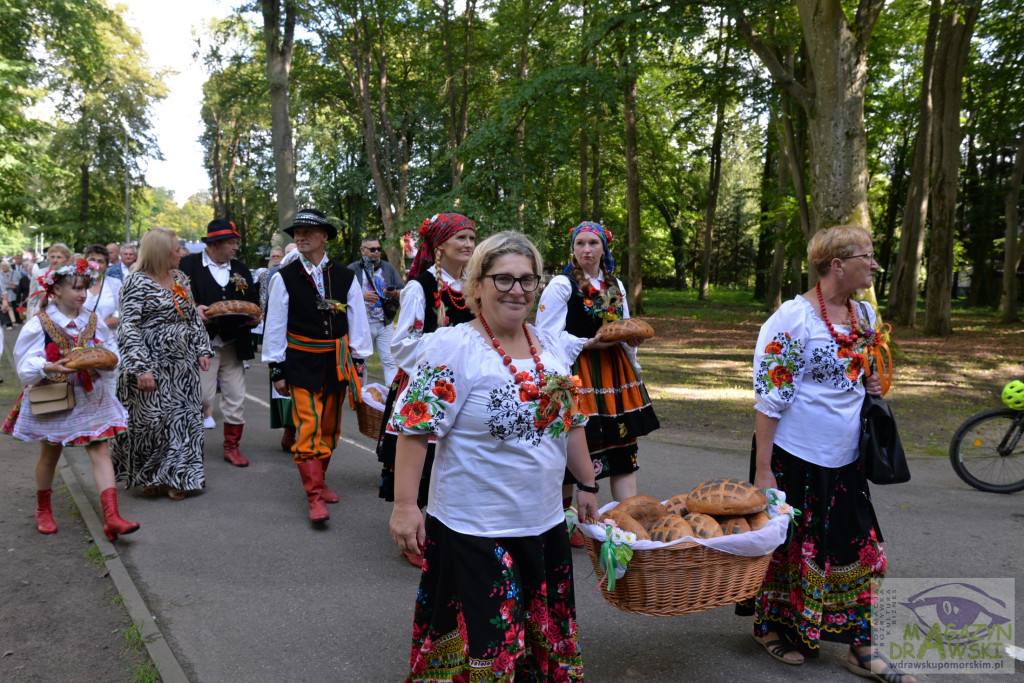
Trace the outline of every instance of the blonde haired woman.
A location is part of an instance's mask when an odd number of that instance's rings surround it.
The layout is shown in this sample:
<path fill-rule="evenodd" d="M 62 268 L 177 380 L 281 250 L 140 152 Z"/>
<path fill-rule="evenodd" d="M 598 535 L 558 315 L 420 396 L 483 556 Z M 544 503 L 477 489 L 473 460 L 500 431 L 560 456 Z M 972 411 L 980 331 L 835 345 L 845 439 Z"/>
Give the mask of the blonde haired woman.
<path fill-rule="evenodd" d="M 583 681 L 583 666 L 576 628 L 571 549 L 561 502 L 561 477 L 567 465 L 580 482 L 579 502 L 583 519 L 597 514 L 593 475 L 583 430 L 587 415 L 579 411 L 569 377 L 571 363 L 584 341 L 564 333 L 556 334 L 525 324 L 540 285 L 542 262 L 534 244 L 518 233 L 502 232 L 480 243 L 467 268 L 467 301 L 478 317 L 471 322 L 439 329 L 422 341 L 413 375 L 397 403 L 391 423 L 400 431 L 395 476 L 395 503 L 390 525 L 395 541 L 404 552 L 425 554 L 415 612 L 409 681 L 475 680 L 486 672 L 488 680 Z M 425 523 L 415 500 L 430 434 L 438 439 Z"/>
<path fill-rule="evenodd" d="M 204 488 L 202 410 L 199 368 L 207 369 L 212 352 L 208 336 L 190 296 L 185 278 L 177 269 L 180 258 L 178 241 L 174 231 L 166 228 L 153 228 L 145 234 L 140 245 L 138 259 L 124 280 L 121 289 L 118 341 L 121 357 L 118 379 L 118 396 L 129 413 L 128 432 L 114 441 L 112 450 L 117 478 L 128 486 L 142 486 L 147 496 L 165 492 L 173 499 L 180 500 L 189 492 Z"/>

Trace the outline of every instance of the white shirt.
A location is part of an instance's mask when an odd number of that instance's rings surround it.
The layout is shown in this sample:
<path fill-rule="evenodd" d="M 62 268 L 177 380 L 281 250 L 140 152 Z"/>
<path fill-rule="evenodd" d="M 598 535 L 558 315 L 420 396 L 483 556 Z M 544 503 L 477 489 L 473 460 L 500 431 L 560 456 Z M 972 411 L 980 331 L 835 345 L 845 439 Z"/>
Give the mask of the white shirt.
<path fill-rule="evenodd" d="M 569 300 L 572 295 L 572 284 L 568 276 L 561 274 L 551 279 L 542 292 L 540 299 L 536 318 L 538 326 L 556 334 L 563 332 L 566 327 L 566 318 Z M 637 359 L 637 348 L 624 343 L 620 343 L 635 370 L 640 371 L 641 367 Z M 626 295 L 626 290 L 621 281 L 616 278 L 615 282 L 622 294 L 622 318 L 627 320 L 630 316 Z M 598 276 L 594 278 L 588 277 L 589 282 L 594 288 L 599 289 L 604 281 L 604 271 L 599 271 Z"/>
<path fill-rule="evenodd" d="M 262 351 L 262 360 L 267 363 L 284 361 L 287 348 L 287 331 L 289 294 L 278 270 L 273 276 L 270 281 Z M 348 322 L 348 334 L 349 346 L 354 357 L 367 358 L 374 352 L 360 284 L 354 276 L 346 298 Z M 323 266 L 327 261 L 326 255 L 319 265 Z"/>
<path fill-rule="evenodd" d="M 858 456 L 860 413 L 865 393 L 861 380 L 863 371 L 851 365 L 851 357 L 839 358 L 839 347 L 809 301 L 800 295 L 784 303 L 761 327 L 754 356 L 753 369 L 756 411 L 779 420 L 773 443 L 804 460 L 825 467 L 837 468 L 853 462 Z M 854 303 L 858 322 L 866 312 L 869 326 L 874 328 L 875 316 L 873 309 L 867 305 L 860 306 Z M 849 327 L 832 323 L 838 333 L 849 334 Z"/>
<path fill-rule="evenodd" d="M 14 348 L 14 357 L 19 379 L 24 387 L 35 386 L 48 375 L 42 369 L 48 362 L 45 355 L 45 334 L 38 316 L 34 316 L 23 325 Z M 68 318 L 51 302 L 45 310 L 55 325 L 64 329 L 72 337 L 76 337 L 87 325 L 91 312 L 83 308 L 75 318 Z M 109 329 L 100 317 L 97 321 L 95 337 L 107 349 L 119 355 L 116 345 Z M 104 379 L 116 373 L 116 369 L 111 371 L 100 370 L 99 373 Z M 73 322 L 75 327 L 68 327 Z"/>
<path fill-rule="evenodd" d="M 390 348 L 395 361 L 398 367 L 410 374 L 415 366 L 420 342 L 423 336 L 423 326 L 427 309 L 423 287 L 417 280 L 411 278 L 400 292 L 400 307 Z M 440 268 L 442 280 L 453 290 L 462 292 L 462 281 L 453 277 L 442 268 Z M 434 314 L 433 301 L 429 310 Z M 435 272 L 434 266 L 431 266 L 431 273 Z"/>
<path fill-rule="evenodd" d="M 534 421 L 539 414 L 539 398 L 523 401 L 519 395 L 520 386 L 491 344 L 467 322 L 453 327 L 441 328 L 423 338 L 416 367 L 408 385 L 396 402 L 391 424 L 402 433 L 414 435 L 434 434 L 437 438 L 427 512 L 456 532 L 487 537 L 537 535 L 564 521 L 561 488 L 567 457 L 567 432 L 561 407 L 551 423 L 539 429 Z M 530 334 L 543 347 L 540 356 L 546 374 L 557 373 L 566 376 L 584 341 L 567 334 L 558 335 L 530 326 Z M 514 359 L 513 365 L 536 376 L 533 359 Z M 588 420 L 583 412 L 570 419 L 570 427 L 582 427 Z"/>
<path fill-rule="evenodd" d="M 218 264 L 209 257 L 208 253 L 205 249 L 202 253 L 202 261 L 204 266 L 207 267 L 217 284 L 222 287 L 226 287 L 229 281 L 230 277 L 231 264 L 230 259 L 223 264 Z"/>
<path fill-rule="evenodd" d="M 102 322 L 110 317 L 118 317 L 119 291 L 122 283 L 118 280 L 104 275 L 101 289 L 98 296 L 89 292 L 82 310 L 94 311 Z M 116 352 L 116 337 L 112 332 L 110 341 L 104 344 Z"/>

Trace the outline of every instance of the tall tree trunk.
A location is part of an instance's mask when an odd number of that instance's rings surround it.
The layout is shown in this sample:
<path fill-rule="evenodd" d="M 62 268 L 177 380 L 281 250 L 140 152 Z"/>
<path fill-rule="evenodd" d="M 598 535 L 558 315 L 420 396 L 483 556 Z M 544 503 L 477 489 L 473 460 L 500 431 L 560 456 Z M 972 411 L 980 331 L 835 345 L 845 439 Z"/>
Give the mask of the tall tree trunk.
<path fill-rule="evenodd" d="M 620 48 L 619 58 L 623 73 L 623 114 L 625 145 L 627 216 L 627 242 L 629 270 L 627 287 L 631 313 L 640 314 L 644 313 L 642 284 L 643 276 L 641 254 L 642 236 L 640 222 L 640 181 L 638 163 L 636 116 L 637 86 L 636 66 L 633 59 L 631 37 L 627 53 L 626 48 Z"/>
<path fill-rule="evenodd" d="M 934 58 L 941 13 L 941 0 L 931 0 L 930 17 L 925 46 L 917 134 L 912 157 L 908 192 L 903 215 L 898 255 L 891 285 L 886 314 L 893 322 L 912 328 L 916 323 L 919 278 L 924 246 L 925 228 L 928 214 L 931 191 L 931 159 L 932 149 Z"/>
<path fill-rule="evenodd" d="M 281 24 L 281 0 L 260 0 L 264 23 L 263 31 L 266 54 L 266 71 L 270 94 L 271 114 L 271 132 L 275 170 L 275 183 L 278 211 L 278 229 L 283 230 L 290 225 L 296 212 L 294 154 L 289 109 L 288 85 L 292 59 L 294 31 L 296 16 L 296 0 L 283 0 L 284 18 L 283 31 Z"/>
<path fill-rule="evenodd" d="M 590 144 L 587 130 L 589 123 L 588 118 L 589 89 L 586 82 L 580 90 L 580 128 L 579 151 L 579 179 L 580 187 L 579 196 L 580 202 L 579 221 L 586 221 L 589 217 L 589 160 L 588 153 Z M 585 68 L 590 60 L 590 54 L 586 37 L 589 26 L 589 12 L 587 0 L 583 0 L 581 7 L 581 24 L 580 33 L 583 46 L 580 58 L 580 66 Z"/>
<path fill-rule="evenodd" d="M 783 237 L 789 221 L 786 210 L 781 206 L 776 212 L 774 222 L 773 255 L 766 289 L 765 306 L 767 311 L 773 312 L 782 304 L 782 289 L 785 266 L 785 257 L 786 245 Z M 776 193 L 779 198 L 786 196 L 790 186 L 791 176 L 787 154 L 779 154 L 776 173 Z M 783 148 L 786 143 L 781 139 L 784 134 L 781 128 L 776 126 Z"/>
<path fill-rule="evenodd" d="M 776 145 L 772 133 L 776 126 L 776 111 L 770 108 L 768 123 L 765 130 L 764 160 L 760 184 L 760 197 L 759 206 L 760 218 L 758 222 L 758 244 L 755 262 L 755 276 L 754 299 L 763 302 L 767 292 L 774 241 L 774 221 L 769 215 L 772 207 L 782 195 L 776 193 L 772 187 L 778 161 L 776 153 Z"/>
<path fill-rule="evenodd" d="M 709 293 L 711 262 L 713 247 L 714 224 L 720 185 L 722 160 L 722 143 L 725 125 L 725 105 L 729 96 L 726 88 L 722 86 L 716 94 L 715 124 L 709 158 L 709 183 L 705 209 L 704 244 L 702 263 L 702 277 L 698 297 L 701 301 L 707 299 Z M 719 47 L 722 51 L 718 65 L 722 69 L 728 69 L 730 56 L 729 27 L 724 17 L 719 26 L 720 43 Z"/>
<path fill-rule="evenodd" d="M 1024 180 L 1024 131 L 1022 131 L 1018 143 L 1013 172 L 1007 188 L 1005 203 L 1005 217 L 1006 227 L 1004 247 L 1003 281 L 1001 311 L 1001 322 L 1010 323 L 1019 320 L 1018 305 L 1019 296 L 1016 273 L 1020 263 L 1023 249 L 1021 243 L 1019 213 L 1018 209 L 1022 184 Z"/>
<path fill-rule="evenodd" d="M 458 120 L 456 130 L 456 144 L 453 153 L 453 189 L 460 186 L 465 164 L 464 160 L 458 155 L 458 149 L 465 140 L 468 129 L 468 97 L 472 38 L 472 27 L 475 14 L 476 0 L 466 0 L 465 16 L 465 32 L 463 50 L 463 58 L 461 72 L 461 90 L 458 111 Z"/>
<path fill-rule="evenodd" d="M 970 49 L 970 41 L 980 6 L 980 0 L 950 0 L 944 9 L 936 47 L 933 97 L 937 119 L 933 131 L 932 175 L 934 180 L 932 208 L 932 223 L 926 286 L 925 333 L 944 336 L 952 333 L 951 316 L 951 297 L 955 219 L 962 134 L 960 123 L 963 72 Z"/>
<path fill-rule="evenodd" d="M 81 228 L 85 228 L 89 221 L 90 202 L 89 197 L 90 169 L 89 162 L 83 162 L 80 166 L 80 186 L 81 196 L 79 220 Z"/>
<path fill-rule="evenodd" d="M 893 244 L 895 237 L 895 228 L 896 218 L 899 212 L 899 202 L 904 193 L 907 151 L 910 145 L 909 134 L 905 131 L 894 153 L 895 159 L 888 192 L 880 256 L 876 261 L 883 267 L 877 287 L 878 294 L 883 297 L 889 278 L 889 270 L 892 258 Z"/>
<path fill-rule="evenodd" d="M 593 129 L 590 136 L 591 184 L 591 207 L 590 220 L 601 224 L 602 218 L 602 185 L 600 149 L 600 134 L 603 118 L 600 110 L 595 114 Z"/>

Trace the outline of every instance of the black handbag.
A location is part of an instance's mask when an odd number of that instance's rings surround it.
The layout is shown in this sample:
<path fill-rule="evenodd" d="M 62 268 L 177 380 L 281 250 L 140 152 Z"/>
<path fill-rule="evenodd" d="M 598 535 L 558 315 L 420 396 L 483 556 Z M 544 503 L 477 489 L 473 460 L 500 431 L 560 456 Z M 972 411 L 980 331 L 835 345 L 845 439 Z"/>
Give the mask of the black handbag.
<path fill-rule="evenodd" d="M 882 485 L 908 482 L 911 477 L 895 420 L 887 403 L 882 397 L 866 394 L 861 413 L 861 431 L 859 443 L 860 459 L 867 479 L 875 484 Z"/>

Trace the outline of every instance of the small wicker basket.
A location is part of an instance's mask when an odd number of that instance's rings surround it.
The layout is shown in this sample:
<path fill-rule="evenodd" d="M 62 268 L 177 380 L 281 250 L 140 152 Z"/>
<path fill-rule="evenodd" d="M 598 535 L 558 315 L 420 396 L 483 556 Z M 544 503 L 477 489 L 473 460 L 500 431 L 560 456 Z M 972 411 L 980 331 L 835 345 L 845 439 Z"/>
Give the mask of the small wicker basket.
<path fill-rule="evenodd" d="M 370 405 L 364 400 L 357 405 L 357 410 L 358 426 L 360 433 L 375 441 L 378 439 L 384 412 Z"/>
<path fill-rule="evenodd" d="M 614 591 L 607 591 L 604 574 L 599 565 L 600 541 L 585 535 L 586 550 L 601 582 L 601 590 L 606 601 L 623 611 L 654 616 L 677 616 L 706 610 L 753 597 L 762 585 L 771 555 L 752 557 L 729 554 L 691 541 L 663 548 L 648 550 L 635 550 L 625 575 L 616 581 Z"/>

